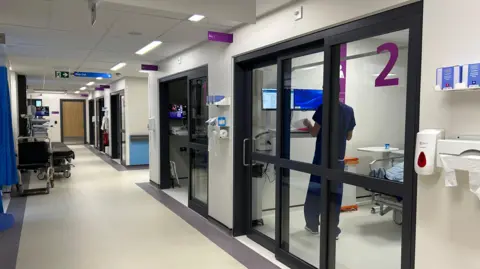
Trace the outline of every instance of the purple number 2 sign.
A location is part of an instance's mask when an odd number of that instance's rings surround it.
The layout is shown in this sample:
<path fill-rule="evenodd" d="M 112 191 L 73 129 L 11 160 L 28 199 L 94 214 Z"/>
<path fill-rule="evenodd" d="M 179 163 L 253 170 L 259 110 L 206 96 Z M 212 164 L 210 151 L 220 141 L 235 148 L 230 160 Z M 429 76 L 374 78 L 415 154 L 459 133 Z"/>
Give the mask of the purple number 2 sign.
<path fill-rule="evenodd" d="M 377 54 L 387 51 L 390 53 L 390 57 L 388 62 L 384 69 L 383 70 L 376 79 L 375 82 L 375 87 L 392 86 L 400 85 L 399 84 L 399 79 L 397 78 L 393 78 L 387 79 L 387 77 L 393 68 L 398 58 L 399 52 L 398 46 L 394 43 L 389 42 L 389 43 L 382 44 L 382 45 L 377 48 Z"/>

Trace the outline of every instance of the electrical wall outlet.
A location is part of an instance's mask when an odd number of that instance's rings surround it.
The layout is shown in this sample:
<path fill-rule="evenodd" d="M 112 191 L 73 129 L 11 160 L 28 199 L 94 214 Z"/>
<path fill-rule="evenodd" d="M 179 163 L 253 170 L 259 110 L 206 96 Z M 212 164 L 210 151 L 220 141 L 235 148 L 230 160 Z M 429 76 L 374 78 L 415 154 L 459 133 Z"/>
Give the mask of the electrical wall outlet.
<path fill-rule="evenodd" d="M 294 12 L 294 15 L 295 21 L 301 20 L 303 17 L 303 6 L 299 6 L 301 7 L 296 8 Z"/>

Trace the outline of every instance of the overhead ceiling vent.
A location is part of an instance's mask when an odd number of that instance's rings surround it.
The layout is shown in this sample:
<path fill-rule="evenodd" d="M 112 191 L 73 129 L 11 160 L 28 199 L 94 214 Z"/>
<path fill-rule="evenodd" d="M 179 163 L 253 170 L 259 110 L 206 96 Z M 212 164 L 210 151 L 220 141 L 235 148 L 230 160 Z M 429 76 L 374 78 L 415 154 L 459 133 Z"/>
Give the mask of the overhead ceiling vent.
<path fill-rule="evenodd" d="M 141 32 L 133 31 L 132 31 L 128 33 L 129 35 L 134 36 L 140 36 L 143 34 Z"/>
<path fill-rule="evenodd" d="M 5 45 L 6 44 L 6 40 L 5 35 L 4 33 L 0 33 L 0 45 Z"/>

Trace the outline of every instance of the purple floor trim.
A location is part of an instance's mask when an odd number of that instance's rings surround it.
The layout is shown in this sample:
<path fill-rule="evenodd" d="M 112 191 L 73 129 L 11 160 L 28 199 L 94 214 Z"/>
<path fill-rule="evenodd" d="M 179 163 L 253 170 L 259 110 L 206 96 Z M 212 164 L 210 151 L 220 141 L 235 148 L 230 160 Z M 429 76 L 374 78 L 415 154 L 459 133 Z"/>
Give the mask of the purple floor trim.
<path fill-rule="evenodd" d="M 246 267 L 253 269 L 279 269 L 279 267 L 269 261 L 242 243 L 237 240 L 227 233 L 209 221 L 163 192 L 150 185 L 149 183 L 137 183 L 137 185 L 176 214 L 218 246 Z"/>

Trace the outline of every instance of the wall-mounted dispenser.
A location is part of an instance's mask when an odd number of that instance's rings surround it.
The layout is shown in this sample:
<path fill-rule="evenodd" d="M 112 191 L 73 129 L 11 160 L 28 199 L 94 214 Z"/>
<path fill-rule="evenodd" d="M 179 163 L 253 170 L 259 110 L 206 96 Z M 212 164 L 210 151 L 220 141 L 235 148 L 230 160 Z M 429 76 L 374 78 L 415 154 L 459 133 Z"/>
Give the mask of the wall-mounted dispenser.
<path fill-rule="evenodd" d="M 437 142 L 444 137 L 444 131 L 436 129 L 428 129 L 426 130 L 420 131 L 417 135 L 416 149 L 415 156 L 415 170 L 417 174 L 422 175 L 430 175 L 434 174 L 436 165 Z"/>

